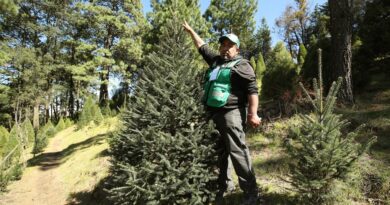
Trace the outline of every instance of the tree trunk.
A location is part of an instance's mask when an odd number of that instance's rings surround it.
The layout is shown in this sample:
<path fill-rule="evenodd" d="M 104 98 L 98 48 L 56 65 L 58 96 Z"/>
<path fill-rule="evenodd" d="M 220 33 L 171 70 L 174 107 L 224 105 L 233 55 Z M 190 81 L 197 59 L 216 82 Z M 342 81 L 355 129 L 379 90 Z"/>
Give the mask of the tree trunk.
<path fill-rule="evenodd" d="M 77 81 L 76 84 L 76 90 L 75 88 L 76 92 L 76 113 L 79 113 L 80 109 L 80 82 Z"/>
<path fill-rule="evenodd" d="M 58 119 L 59 117 L 59 111 L 58 107 L 59 107 L 58 97 L 55 97 L 54 104 L 54 117 L 53 115 L 54 119 Z"/>
<path fill-rule="evenodd" d="M 72 90 L 69 90 L 69 96 L 68 109 L 69 115 L 72 119 L 74 117 L 74 113 L 75 101 L 74 97 L 73 92 Z"/>
<path fill-rule="evenodd" d="M 38 130 L 39 128 L 39 102 L 35 102 L 33 109 L 33 124 L 34 130 Z"/>
<path fill-rule="evenodd" d="M 108 102 L 108 90 L 109 74 L 110 66 L 104 66 L 104 72 L 100 74 L 101 85 L 100 86 L 99 103 L 102 107 L 106 106 L 106 105 Z"/>
<path fill-rule="evenodd" d="M 47 123 L 50 118 L 50 103 L 51 99 L 50 94 L 49 94 L 46 99 L 45 106 L 45 123 Z"/>
<path fill-rule="evenodd" d="M 105 107 L 107 104 L 109 99 L 108 92 L 109 77 L 111 70 L 112 65 L 106 65 L 101 67 L 104 69 L 100 75 L 101 82 L 99 99 L 99 103 L 101 107 Z M 104 40 L 104 48 L 108 50 L 110 50 L 112 46 L 114 38 L 114 35 L 112 34 L 113 30 L 112 31 L 112 26 L 108 26 L 107 31 L 107 35 Z"/>
<path fill-rule="evenodd" d="M 330 20 L 331 44 L 331 64 L 333 67 L 333 71 L 331 75 L 333 81 L 337 81 L 338 76 L 343 78 L 343 83 L 340 89 L 338 98 L 343 102 L 349 104 L 353 104 L 354 100 L 353 99 L 352 85 L 351 66 L 352 54 L 351 49 L 352 27 L 352 0 L 329 0 Z"/>
<path fill-rule="evenodd" d="M 17 97 L 16 102 L 16 104 L 14 110 L 14 118 L 15 124 L 18 124 L 19 122 L 18 114 L 19 112 L 19 100 Z"/>

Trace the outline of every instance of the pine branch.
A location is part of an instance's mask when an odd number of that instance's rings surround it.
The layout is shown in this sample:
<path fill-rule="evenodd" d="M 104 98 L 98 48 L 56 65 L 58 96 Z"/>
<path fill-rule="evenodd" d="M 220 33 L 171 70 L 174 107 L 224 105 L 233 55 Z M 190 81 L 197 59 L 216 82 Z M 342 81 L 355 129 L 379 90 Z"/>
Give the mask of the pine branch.
<path fill-rule="evenodd" d="M 316 106 L 314 101 L 311 97 L 307 90 L 306 89 L 303 85 L 303 83 L 299 82 L 299 84 L 302 89 L 309 100 L 309 101 L 312 105 L 314 108 L 315 109 L 317 109 L 317 106 Z"/>

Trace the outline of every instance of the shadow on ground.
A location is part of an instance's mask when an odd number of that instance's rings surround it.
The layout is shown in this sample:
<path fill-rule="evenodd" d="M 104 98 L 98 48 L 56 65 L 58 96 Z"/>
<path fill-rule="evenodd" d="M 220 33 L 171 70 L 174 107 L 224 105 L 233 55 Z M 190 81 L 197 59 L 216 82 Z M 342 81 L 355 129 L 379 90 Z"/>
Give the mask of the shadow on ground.
<path fill-rule="evenodd" d="M 111 177 L 106 177 L 101 180 L 96 186 L 94 190 L 88 191 L 84 191 L 80 192 L 72 193 L 68 197 L 66 205 L 110 205 L 115 204 L 109 199 L 107 191 L 105 191 L 105 189 L 109 189 L 108 185 L 109 183 L 112 179 Z"/>
<path fill-rule="evenodd" d="M 93 137 L 89 138 L 84 141 L 70 145 L 62 151 L 56 152 L 43 153 L 29 160 L 28 161 L 28 166 L 40 166 L 41 171 L 42 170 L 47 170 L 58 167 L 59 166 L 67 160 L 74 152 L 96 145 L 103 143 L 104 143 L 104 139 L 106 138 L 107 134 L 101 134 Z"/>
<path fill-rule="evenodd" d="M 267 193 L 262 196 L 262 200 L 260 204 L 261 205 L 295 205 L 296 203 L 295 198 L 292 197 L 284 193 Z"/>
<path fill-rule="evenodd" d="M 260 199 L 257 205 L 295 205 L 296 203 L 295 198 L 294 198 L 290 196 L 286 193 L 260 193 Z M 236 192 L 231 194 L 224 197 L 224 205 L 240 205 L 242 200 L 243 195 L 242 192 Z"/>

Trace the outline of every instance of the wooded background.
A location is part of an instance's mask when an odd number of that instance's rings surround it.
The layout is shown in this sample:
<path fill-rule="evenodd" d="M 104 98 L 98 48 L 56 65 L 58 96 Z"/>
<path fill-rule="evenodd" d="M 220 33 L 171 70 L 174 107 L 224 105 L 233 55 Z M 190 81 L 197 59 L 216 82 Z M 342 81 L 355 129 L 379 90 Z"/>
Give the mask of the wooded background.
<path fill-rule="evenodd" d="M 226 33 L 232 32 L 237 34 L 242 42 L 241 52 L 247 59 L 264 59 L 264 69 L 258 73 L 259 80 L 263 74 L 263 99 L 293 99 L 296 95 L 295 89 L 297 81 L 306 81 L 316 76 L 316 48 L 324 49 L 324 76 L 326 87 L 340 75 L 344 80 L 340 95 L 344 102 L 353 103 L 353 93 L 359 91 L 359 87 L 364 85 L 365 74 L 371 69 L 376 69 L 387 65 L 389 52 L 389 4 L 383 0 L 354 0 L 330 1 L 326 4 L 316 6 L 313 12 L 309 11 L 307 0 L 296 0 L 294 5 L 288 6 L 282 16 L 277 19 L 276 25 L 284 40 L 272 47 L 269 24 L 263 18 L 256 29 L 254 16 L 258 2 L 254 0 L 242 1 L 227 1 L 213 0 L 205 13 L 201 15 L 198 0 L 168 1 L 152 1 L 152 11 L 145 16 L 142 12 L 142 6 L 139 0 L 83 1 L 44 1 L 36 0 L 24 1 L 2 0 L 0 19 L 0 106 L 0 124 L 8 129 L 27 118 L 31 120 L 35 129 L 50 120 L 58 121 L 61 116 L 77 119 L 87 95 L 95 95 L 101 108 L 117 109 L 123 105 L 137 81 L 137 74 L 142 71 L 145 56 L 153 50 L 153 45 L 158 42 L 162 27 L 172 14 L 169 4 L 178 4 L 179 11 L 174 11 L 179 19 L 187 20 L 203 38 L 210 42 L 217 42 L 218 37 Z M 115 89 L 110 94 L 108 87 L 114 80 L 120 82 L 120 87 Z"/>

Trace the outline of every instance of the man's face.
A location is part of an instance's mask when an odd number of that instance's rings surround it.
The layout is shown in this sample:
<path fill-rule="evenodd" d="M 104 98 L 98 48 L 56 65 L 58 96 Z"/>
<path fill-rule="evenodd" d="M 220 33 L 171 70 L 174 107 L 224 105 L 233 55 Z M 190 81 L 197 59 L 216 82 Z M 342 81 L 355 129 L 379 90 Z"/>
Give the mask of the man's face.
<path fill-rule="evenodd" d="M 233 59 L 239 53 L 239 49 L 236 44 L 232 42 L 228 39 L 224 39 L 220 45 L 219 50 L 221 57 L 227 60 Z"/>

